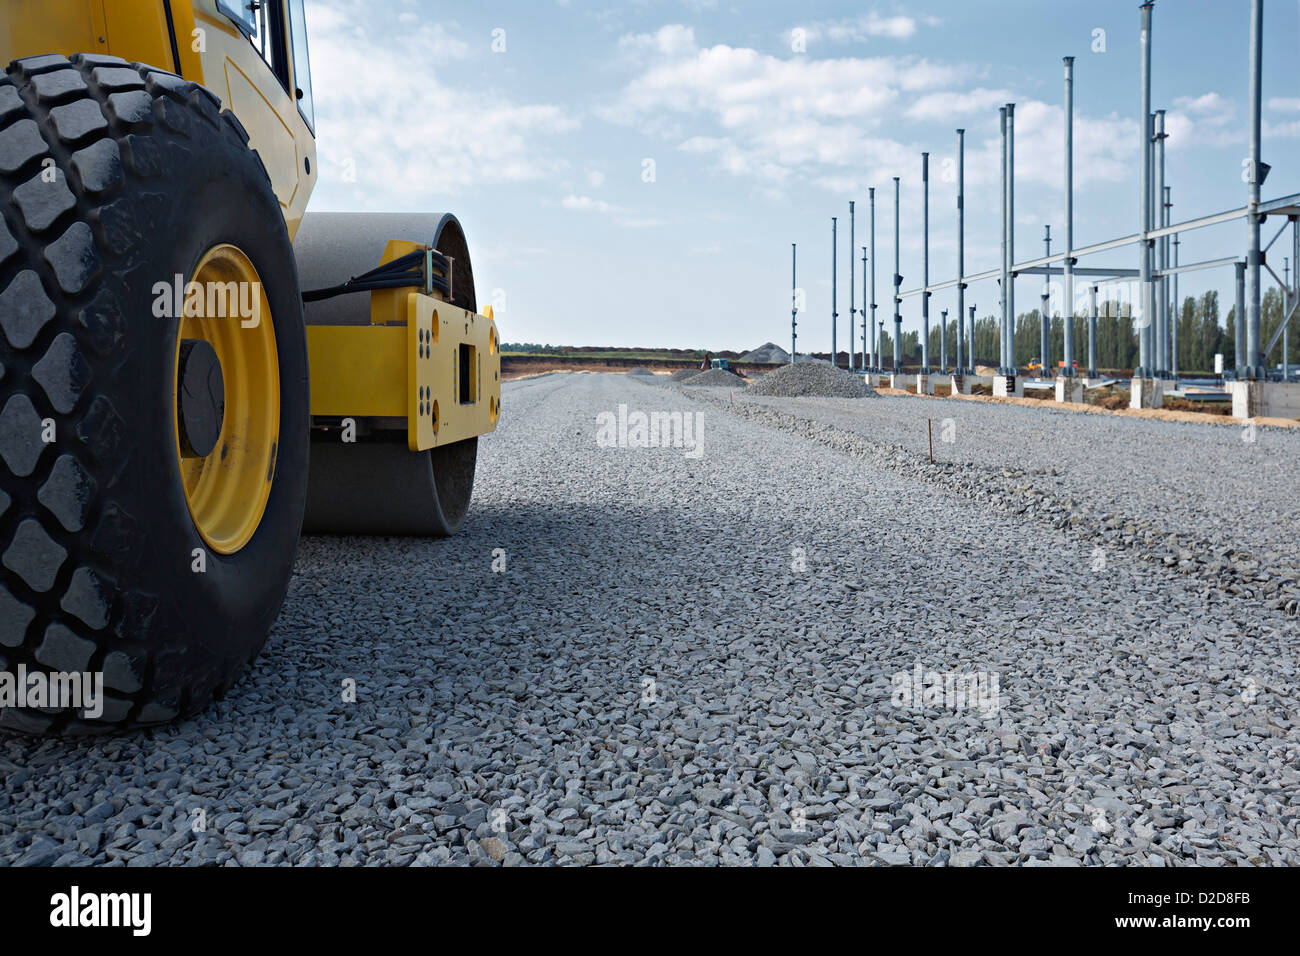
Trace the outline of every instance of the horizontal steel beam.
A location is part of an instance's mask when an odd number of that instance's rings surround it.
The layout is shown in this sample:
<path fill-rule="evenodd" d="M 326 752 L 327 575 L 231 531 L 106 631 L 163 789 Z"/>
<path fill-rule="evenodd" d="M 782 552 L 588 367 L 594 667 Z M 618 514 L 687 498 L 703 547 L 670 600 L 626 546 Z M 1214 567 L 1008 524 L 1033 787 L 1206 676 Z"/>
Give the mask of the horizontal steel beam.
<path fill-rule="evenodd" d="M 1153 276 L 1157 278 L 1182 273 L 1230 265 L 1242 261 L 1241 257 L 1226 257 L 1218 259 L 1189 264 L 1153 271 Z"/>
<path fill-rule="evenodd" d="M 1300 215 L 1300 194 L 1294 194 L 1259 204 L 1259 211 L 1261 215 Z"/>
<path fill-rule="evenodd" d="M 1245 218 L 1249 210 L 1247 206 L 1236 209 L 1151 230 L 1148 234 L 1148 238 L 1155 239 L 1171 235 L 1175 233 L 1197 229 Z"/>
<path fill-rule="evenodd" d="M 1249 206 L 1235 209 L 1155 229 L 1146 234 L 1149 240 L 1245 218 L 1249 212 Z M 1082 257 L 1140 243 L 1143 237 L 1140 233 L 1073 249 L 1072 255 L 1075 261 Z M 1259 204 L 1258 211 L 1261 216 L 1276 215 L 1300 215 L 1300 194 L 1294 194 Z M 1044 274 L 1050 271 L 1044 267 L 1064 262 L 1067 254 L 1061 253 L 1029 260 L 1011 267 L 1012 275 L 1033 274 Z M 1158 277 L 1230 264 L 1238 259 L 1228 258 L 1169 269 L 1153 271 L 1153 276 Z M 1073 271 L 1077 275 L 1101 275 L 1115 277 L 1129 277 L 1138 275 L 1138 269 L 1088 269 L 1076 267 Z M 1000 277 L 1001 269 L 995 269 L 963 277 L 961 281 L 967 283 Z M 957 279 L 927 286 L 931 293 L 954 287 L 959 283 Z M 898 294 L 898 300 L 926 293 L 927 288 L 915 288 Z"/>
<path fill-rule="evenodd" d="M 1138 276 L 1140 270 L 1128 268 L 1080 267 L 1075 266 L 1072 271 L 1075 276 L 1114 277 L 1113 278 Z M 1062 269 L 1053 269 L 1049 266 L 1029 266 L 1016 269 L 1015 275 L 1062 275 Z"/>
<path fill-rule="evenodd" d="M 1075 275 L 1113 277 L 1135 277 L 1139 275 L 1139 270 L 1130 268 L 1076 267 L 1072 270 Z"/>

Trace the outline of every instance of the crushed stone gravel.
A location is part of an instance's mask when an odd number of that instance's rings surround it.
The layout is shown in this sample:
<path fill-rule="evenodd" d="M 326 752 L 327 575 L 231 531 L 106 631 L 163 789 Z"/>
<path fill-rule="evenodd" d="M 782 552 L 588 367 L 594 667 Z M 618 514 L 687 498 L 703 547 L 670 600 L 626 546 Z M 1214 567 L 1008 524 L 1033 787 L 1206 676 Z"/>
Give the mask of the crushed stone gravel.
<path fill-rule="evenodd" d="M 711 369 L 681 380 L 681 384 L 685 386 L 723 386 L 743 388 L 747 386 L 747 382 L 739 376 L 729 371 L 721 369 Z"/>
<path fill-rule="evenodd" d="M 940 443 L 949 456 L 932 467 L 917 449 L 915 410 L 883 438 L 886 402 L 783 400 L 663 387 L 628 375 L 552 375 L 504 384 L 501 427 L 482 439 L 475 499 L 463 532 L 449 540 L 305 537 L 288 597 L 266 652 L 225 698 L 197 717 L 152 731 L 76 741 L 0 737 L 0 864 L 227 865 L 589 865 L 1300 865 L 1300 771 L 1297 766 L 1295 618 L 1266 598 L 1283 564 L 1243 566 L 1226 540 L 1216 574 L 1160 559 L 1135 521 L 1178 494 L 1148 479 L 1160 467 L 1263 474 L 1255 523 L 1278 537 L 1300 447 L 1262 432 L 1260 460 L 1194 426 L 1142 420 L 1089 438 L 1085 422 L 1000 404 L 980 411 L 988 452 Z M 602 417 L 620 408 L 693 415 L 704 452 L 599 444 Z M 896 695 L 918 666 L 926 673 L 999 676 L 996 712 Z M 1095 497 L 1124 486 L 1123 526 L 1097 542 L 1091 525 L 1113 509 L 1052 481 L 1092 470 Z M 1110 434 L 1115 447 L 1098 461 L 1090 443 Z M 1140 465 L 1142 448 L 1159 448 L 1163 465 Z"/>
<path fill-rule="evenodd" d="M 859 376 L 842 369 L 834 368 L 827 364 L 811 362 L 800 362 L 780 367 L 763 375 L 754 382 L 749 391 L 754 394 L 788 397 L 833 397 L 854 398 L 875 397 L 878 393 Z"/>

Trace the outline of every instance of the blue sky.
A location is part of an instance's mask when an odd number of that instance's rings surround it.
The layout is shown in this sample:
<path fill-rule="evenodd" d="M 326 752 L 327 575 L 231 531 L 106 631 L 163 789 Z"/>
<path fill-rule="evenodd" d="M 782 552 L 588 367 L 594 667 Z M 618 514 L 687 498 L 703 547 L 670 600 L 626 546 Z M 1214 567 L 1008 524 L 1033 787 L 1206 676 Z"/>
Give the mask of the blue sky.
<path fill-rule="evenodd" d="M 876 186 L 877 303 L 887 312 L 893 261 L 892 176 L 901 176 L 901 270 L 910 289 L 921 279 L 921 151 L 930 151 L 931 281 L 950 279 L 955 271 L 955 183 L 944 179 L 945 162 L 955 157 L 957 127 L 966 128 L 967 272 L 994 268 L 998 260 L 998 106 L 1016 102 L 1017 259 L 1041 254 L 1044 223 L 1051 223 L 1054 251 L 1063 233 L 1062 56 L 1075 55 L 1075 243 L 1082 246 L 1139 229 L 1139 12 L 1136 0 L 782 4 L 692 0 L 475 2 L 308 0 L 321 174 L 312 210 L 453 211 L 466 225 L 481 303 L 495 301 L 503 340 L 559 344 L 738 348 L 790 340 L 790 242 L 797 242 L 806 310 L 800 317 L 800 350 L 830 347 L 831 216 L 839 216 L 839 345 L 846 347 L 850 268 L 861 304 L 861 246 L 867 244 L 867 187 Z M 1167 172 L 1177 221 L 1245 204 L 1241 164 L 1247 153 L 1249 17 L 1246 0 L 1157 0 L 1153 28 L 1153 108 L 1168 109 Z M 1272 165 L 1264 198 L 1300 192 L 1299 2 L 1265 0 L 1264 159 Z M 1242 253 L 1246 226 L 1233 223 L 1183 237 L 1183 263 Z M 1217 288 L 1230 305 L 1231 270 L 1184 275 L 1179 295 Z M 984 281 L 966 292 L 982 316 L 996 311 L 996 284 Z M 1019 310 L 1035 308 L 1041 284 L 1030 277 L 1016 283 Z M 1095 265 L 1136 266 L 1136 250 L 1096 258 Z M 857 201 L 857 250 L 848 249 L 848 200 Z M 904 329 L 920 327 L 919 298 L 904 303 Z M 941 291 L 930 300 L 933 321 L 954 296 Z"/>

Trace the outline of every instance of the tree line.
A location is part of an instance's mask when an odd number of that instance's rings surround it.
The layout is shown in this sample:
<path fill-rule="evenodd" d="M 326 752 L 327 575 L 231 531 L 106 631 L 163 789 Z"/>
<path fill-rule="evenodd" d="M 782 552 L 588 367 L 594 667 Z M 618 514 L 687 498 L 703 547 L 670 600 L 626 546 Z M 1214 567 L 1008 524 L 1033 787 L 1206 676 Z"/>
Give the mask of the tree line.
<path fill-rule="evenodd" d="M 1209 291 L 1198 297 L 1186 296 L 1176 317 L 1179 373 L 1213 373 L 1215 353 L 1224 355 L 1225 369 L 1235 367 L 1235 308 L 1229 308 L 1226 316 L 1222 316 L 1218 291 Z M 1098 304 L 1097 341 L 1097 362 L 1100 369 L 1132 370 L 1138 363 L 1137 333 L 1129 304 L 1112 300 Z M 1041 355 L 1039 309 L 1017 315 L 1014 339 L 1014 364 L 1022 368 Z M 974 339 L 975 364 L 997 367 L 999 359 L 999 318 L 987 315 L 976 319 Z M 1272 287 L 1261 297 L 1261 346 L 1266 346 L 1283 319 L 1283 297 L 1280 290 Z M 1088 318 L 1082 315 L 1073 317 L 1075 358 L 1080 369 L 1086 369 L 1088 361 Z M 1064 317 L 1052 317 L 1049 334 L 1052 367 L 1062 360 L 1064 352 Z M 920 364 L 920 334 L 915 330 L 902 333 L 902 358 L 905 365 Z M 1300 366 L 1300 322 L 1292 322 L 1287 359 L 1292 366 Z M 941 355 L 939 322 L 932 322 L 929 344 L 931 366 L 938 367 Z M 947 322 L 948 365 L 956 364 L 956 319 Z M 882 333 L 881 351 L 887 365 L 892 363 L 893 337 L 887 330 Z M 1281 339 L 1264 360 L 1271 368 L 1284 361 Z"/>

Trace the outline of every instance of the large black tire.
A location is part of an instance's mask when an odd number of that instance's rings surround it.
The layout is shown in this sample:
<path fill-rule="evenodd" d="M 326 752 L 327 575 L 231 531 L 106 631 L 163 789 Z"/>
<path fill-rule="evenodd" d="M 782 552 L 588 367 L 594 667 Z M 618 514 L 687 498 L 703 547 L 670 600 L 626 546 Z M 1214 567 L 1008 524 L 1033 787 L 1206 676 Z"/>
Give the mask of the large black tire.
<path fill-rule="evenodd" d="M 0 528 L 0 670 L 103 672 L 107 700 L 101 719 L 85 721 L 78 710 L 0 710 L 0 726 L 33 733 L 80 732 L 153 724 L 200 710 L 230 686 L 262 647 L 287 591 L 303 515 L 309 446 L 308 368 L 297 272 L 284 220 L 264 166 L 239 123 L 210 91 L 172 75 L 110 56 L 48 56 L 14 61 L 0 80 Z M 207 548 L 189 514 L 176 458 L 174 423 L 177 320 L 153 317 L 154 283 L 192 274 L 203 252 L 222 241 L 239 246 L 257 268 L 272 310 L 280 378 L 279 440 L 269 498 L 258 528 L 244 548 L 226 556 Z M 42 420 L 54 421 L 56 440 L 42 441 Z M 207 571 L 194 571 L 194 549 L 203 549 Z"/>

